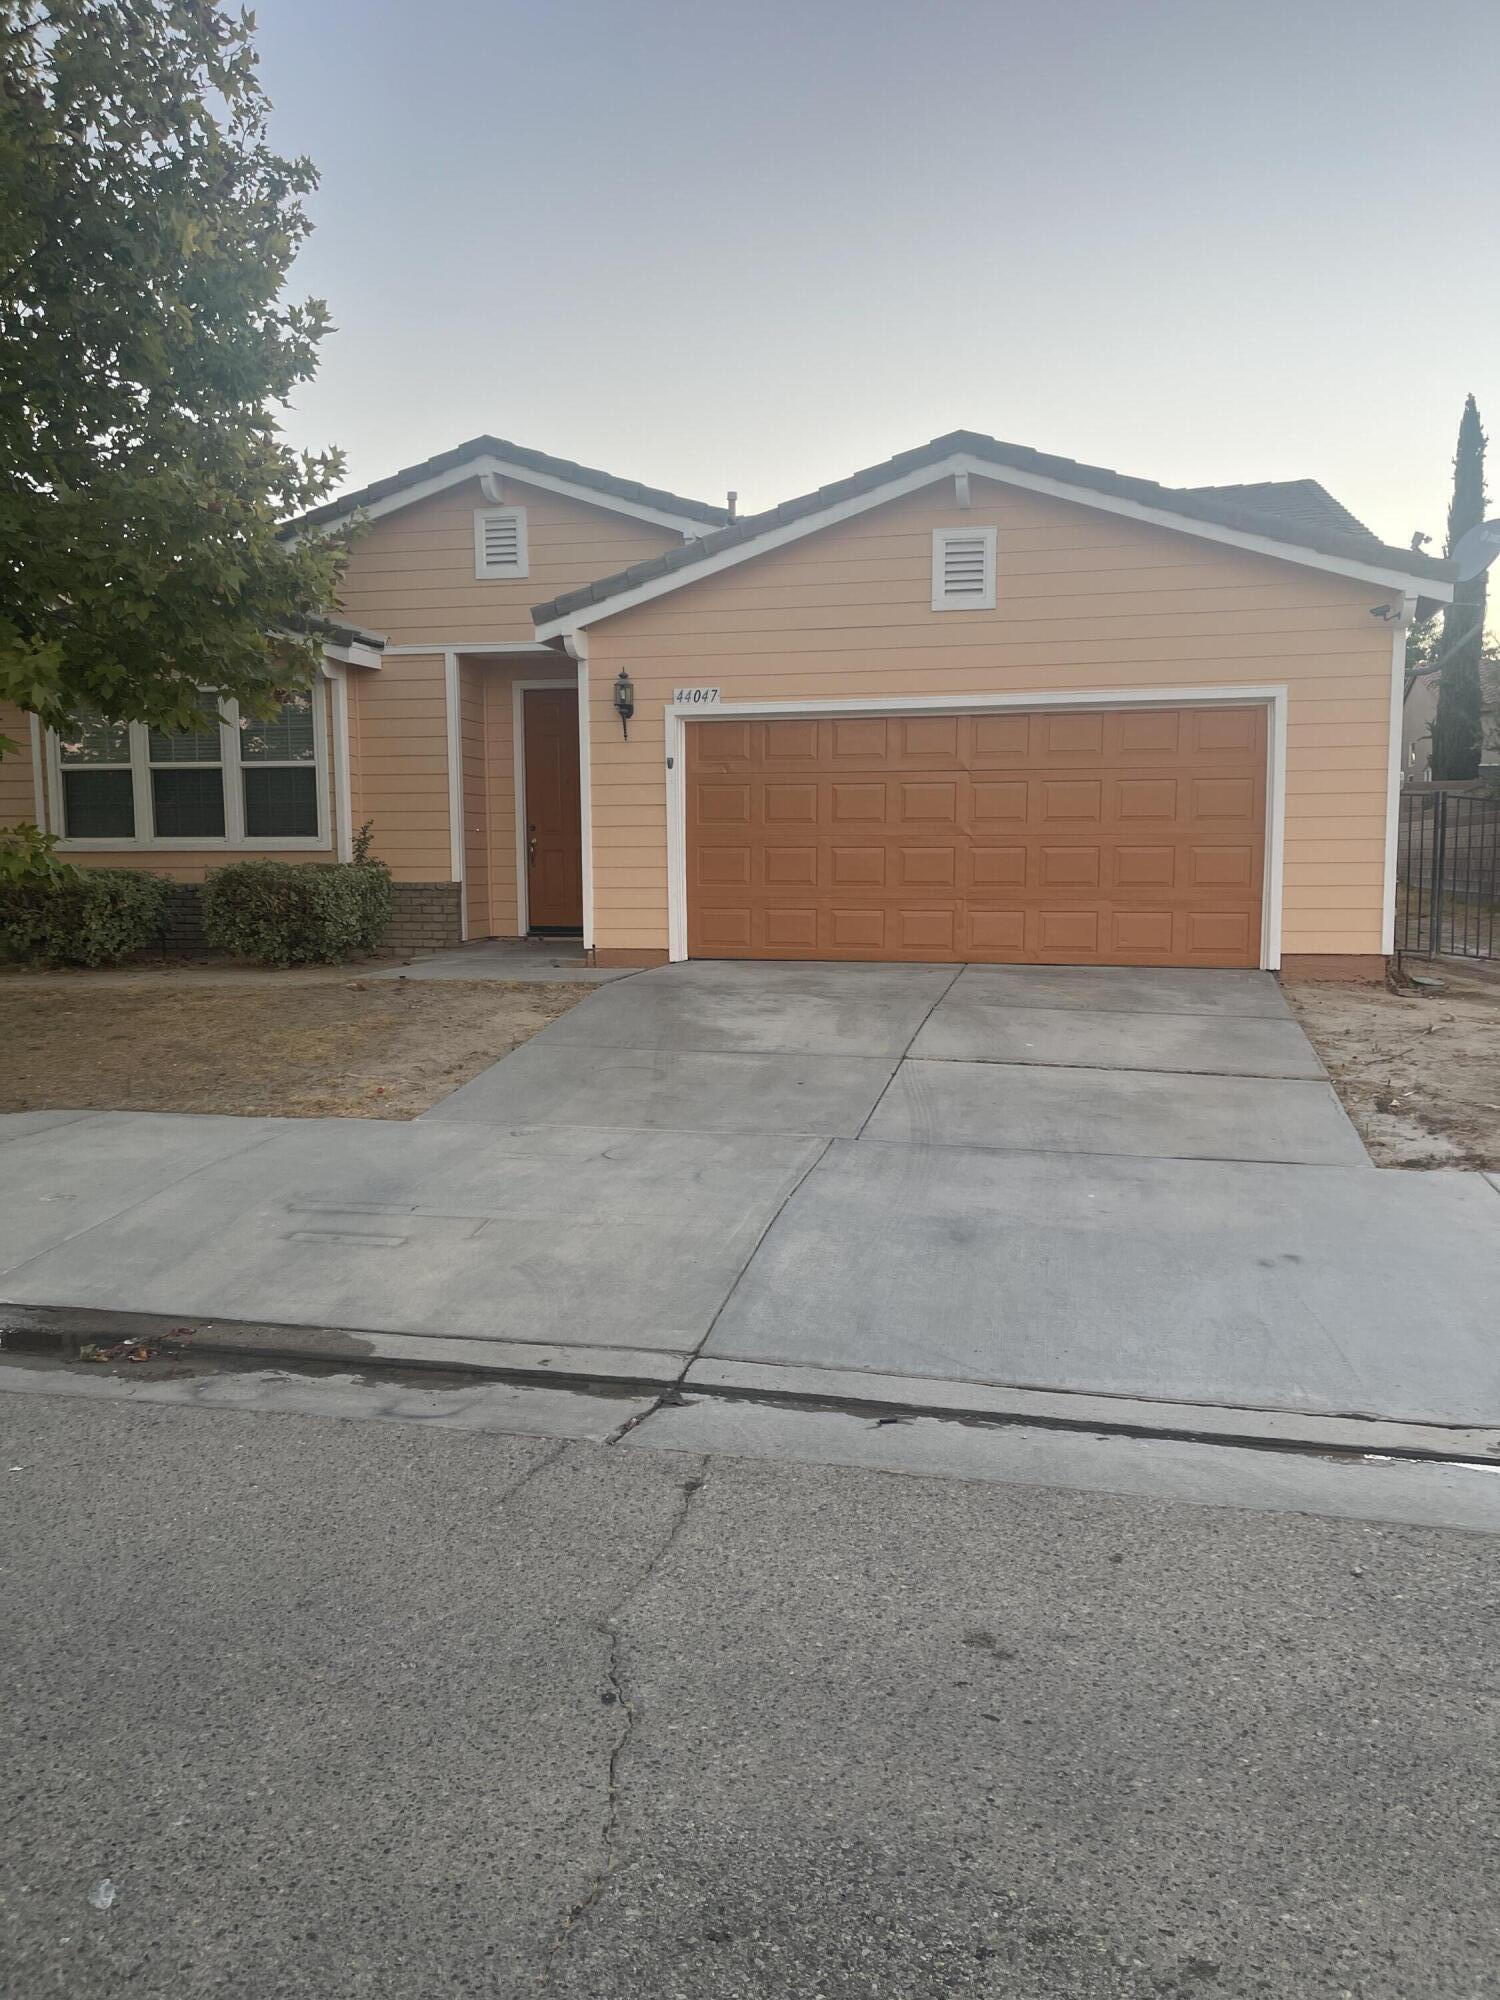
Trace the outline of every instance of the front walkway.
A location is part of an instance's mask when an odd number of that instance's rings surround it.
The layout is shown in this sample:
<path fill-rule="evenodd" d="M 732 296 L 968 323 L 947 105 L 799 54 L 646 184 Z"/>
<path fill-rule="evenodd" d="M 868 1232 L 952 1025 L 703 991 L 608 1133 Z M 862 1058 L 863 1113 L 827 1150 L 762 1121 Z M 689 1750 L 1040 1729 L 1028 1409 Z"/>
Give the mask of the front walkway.
<path fill-rule="evenodd" d="M 353 1329 L 488 1346 L 541 1368 L 635 1379 L 759 1387 L 898 1377 L 979 1409 L 996 1384 L 1163 1402 L 1469 1424 L 1500 1422 L 1500 1193 L 1481 1175 L 1373 1169 L 1273 980 L 1257 974 L 695 963 L 610 983 L 413 1124 L 48 1113 L 0 1119 L 0 1292 L 9 1301 Z"/>

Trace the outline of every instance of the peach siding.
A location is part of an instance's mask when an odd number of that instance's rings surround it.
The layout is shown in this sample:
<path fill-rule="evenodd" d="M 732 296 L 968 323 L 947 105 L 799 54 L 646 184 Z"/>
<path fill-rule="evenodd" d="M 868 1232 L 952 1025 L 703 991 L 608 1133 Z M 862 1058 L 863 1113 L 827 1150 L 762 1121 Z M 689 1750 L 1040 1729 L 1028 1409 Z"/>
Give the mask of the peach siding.
<path fill-rule="evenodd" d="M 360 724 L 362 693 L 366 681 L 372 677 L 366 670 L 345 669 L 345 679 L 349 740 L 348 747 L 351 814 L 351 832 L 356 834 L 366 818 Z"/>
<path fill-rule="evenodd" d="M 489 797 L 485 782 L 487 697 L 483 666 L 467 659 L 460 662 L 459 692 L 466 905 L 468 934 L 472 939 L 493 935 L 491 907 Z"/>
<path fill-rule="evenodd" d="M 976 479 L 969 513 L 960 512 L 946 481 L 593 626 L 589 631 L 596 946 L 601 950 L 658 951 L 667 945 L 665 788 L 661 712 L 675 682 L 719 684 L 725 700 L 1044 692 L 1200 685 L 1286 684 L 1288 692 L 1283 950 L 1287 953 L 1377 953 L 1381 949 L 1391 654 L 1390 630 L 1368 615 L 1379 588 Z M 998 528 L 996 611 L 931 612 L 931 530 L 992 524 Z M 623 665 L 636 681 L 637 714 L 625 743 L 611 708 L 611 681 Z"/>
<path fill-rule="evenodd" d="M 30 716 L 12 704 L 0 703 L 0 737 L 8 738 L 17 745 L 16 751 L 0 757 L 0 826 L 39 822 L 40 814 L 35 794 Z"/>
<path fill-rule="evenodd" d="M 335 717 L 330 683 L 322 682 L 327 753 L 325 814 L 329 835 L 327 843 L 315 848 L 284 849 L 259 847 L 251 843 L 243 847 L 218 847 L 199 849 L 148 847 L 125 849 L 68 847 L 61 857 L 78 866 L 128 869 L 141 868 L 182 883 L 200 883 L 209 871 L 240 859 L 263 858 L 298 863 L 328 862 L 337 853 L 337 803 L 334 747 Z M 54 826 L 61 822 L 58 804 L 54 802 Z"/>
<path fill-rule="evenodd" d="M 376 520 L 357 541 L 341 593 L 342 609 L 354 622 L 396 644 L 531 643 L 535 635 L 529 607 L 571 588 L 682 544 L 675 532 L 506 480 L 505 502 L 526 508 L 529 569 L 527 578 L 477 580 L 474 575 L 473 511 L 486 505 L 476 480 Z"/>
<path fill-rule="evenodd" d="M 445 882 L 453 879 L 449 818 L 448 763 L 443 653 L 425 655 L 388 659 L 379 669 L 362 675 L 358 701 L 360 800 L 356 818 L 372 821 L 372 855 L 387 862 L 398 882 Z"/>

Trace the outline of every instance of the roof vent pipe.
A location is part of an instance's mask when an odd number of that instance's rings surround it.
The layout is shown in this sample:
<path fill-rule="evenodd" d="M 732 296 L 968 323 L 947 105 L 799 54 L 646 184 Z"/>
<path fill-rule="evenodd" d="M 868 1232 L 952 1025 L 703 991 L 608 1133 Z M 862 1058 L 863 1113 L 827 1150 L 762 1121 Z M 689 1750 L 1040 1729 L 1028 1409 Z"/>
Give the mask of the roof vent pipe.
<path fill-rule="evenodd" d="M 729 490 L 727 494 L 727 515 L 729 523 L 734 523 L 737 518 L 737 491 Z"/>

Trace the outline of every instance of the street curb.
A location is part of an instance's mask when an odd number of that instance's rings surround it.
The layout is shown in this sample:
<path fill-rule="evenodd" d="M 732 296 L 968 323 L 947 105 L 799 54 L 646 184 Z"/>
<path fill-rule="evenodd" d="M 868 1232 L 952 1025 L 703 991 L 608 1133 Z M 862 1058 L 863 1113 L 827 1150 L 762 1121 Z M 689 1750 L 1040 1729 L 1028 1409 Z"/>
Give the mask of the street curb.
<path fill-rule="evenodd" d="M 309 1364 L 349 1370 L 398 1369 L 565 1387 L 661 1393 L 678 1385 L 687 1355 L 671 1351 L 577 1345 L 568 1347 L 471 1336 L 427 1336 L 333 1327 L 315 1327 L 150 1314 L 0 1303 L 0 1353 L 46 1353 L 76 1360 L 85 1344 L 110 1347 L 130 1340 L 168 1358 L 236 1358 L 278 1364 Z"/>
<path fill-rule="evenodd" d="M 1500 1464 L 1500 1428 L 1150 1401 L 1123 1396 L 899 1376 L 860 1371 L 723 1360 L 664 1350 L 530 1343 L 473 1336 L 436 1336 L 0 1303 L 0 1354 L 49 1354 L 76 1361 L 83 1346 L 137 1343 L 167 1358 L 235 1359 L 356 1371 L 412 1371 L 613 1394 L 698 1395 L 797 1409 L 940 1419 L 991 1429 L 1013 1425 L 1346 1457 L 1378 1455 L 1417 1461 Z"/>

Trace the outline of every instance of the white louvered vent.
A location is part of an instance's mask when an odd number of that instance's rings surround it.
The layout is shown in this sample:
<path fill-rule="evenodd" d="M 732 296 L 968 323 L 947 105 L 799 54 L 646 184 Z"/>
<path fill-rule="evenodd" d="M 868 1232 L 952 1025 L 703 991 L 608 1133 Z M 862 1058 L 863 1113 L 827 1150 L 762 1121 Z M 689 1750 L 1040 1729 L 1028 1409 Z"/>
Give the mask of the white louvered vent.
<path fill-rule="evenodd" d="M 526 514 L 523 508 L 475 510 L 474 519 L 475 553 L 475 573 L 477 579 L 524 578 L 528 575 Z"/>
<path fill-rule="evenodd" d="M 934 530 L 933 538 L 932 609 L 937 610 L 968 609 L 994 609 L 996 601 L 995 567 L 996 531 L 994 527 Z"/>

